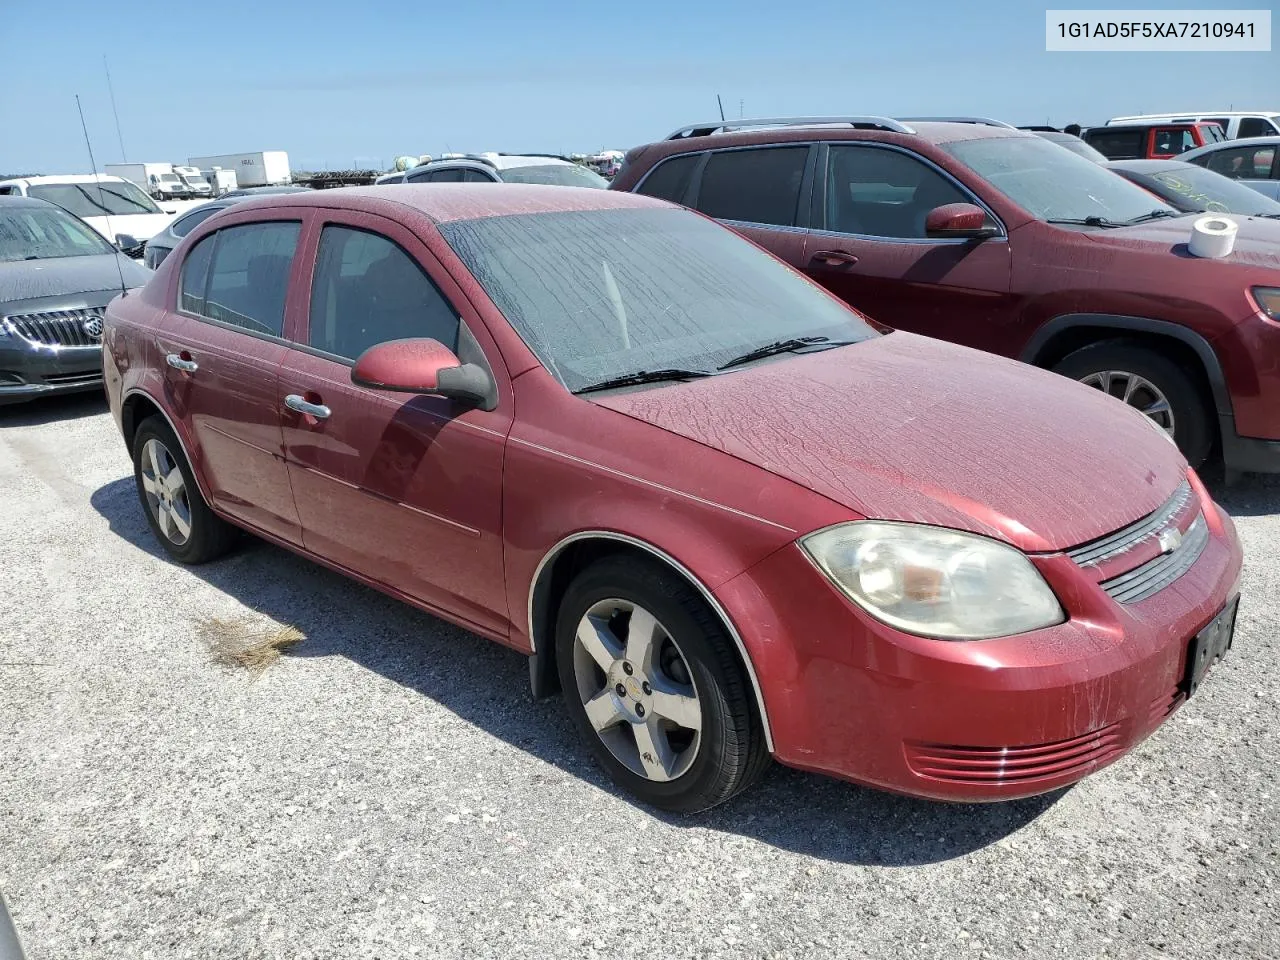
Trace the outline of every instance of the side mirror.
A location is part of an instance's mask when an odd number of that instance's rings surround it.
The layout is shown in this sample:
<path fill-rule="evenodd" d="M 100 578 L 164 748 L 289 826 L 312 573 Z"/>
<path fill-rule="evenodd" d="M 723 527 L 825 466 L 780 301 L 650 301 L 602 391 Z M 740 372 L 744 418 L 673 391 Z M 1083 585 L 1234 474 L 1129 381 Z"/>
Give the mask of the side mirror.
<path fill-rule="evenodd" d="M 984 239 L 996 236 L 999 230 L 995 227 L 986 224 L 987 214 L 983 209 L 973 204 L 965 203 L 954 203 L 940 206 L 930 211 L 926 217 L 925 230 L 927 236 L 931 238 L 953 238 Z"/>
<path fill-rule="evenodd" d="M 350 377 L 354 384 L 368 388 L 418 394 L 435 394 L 487 409 L 496 405 L 496 389 L 488 372 L 477 363 L 463 364 L 444 344 L 432 339 L 417 338 L 389 341 L 370 347 L 357 358 Z"/>
<path fill-rule="evenodd" d="M 117 248 L 123 252 L 127 253 L 138 248 L 143 244 L 135 237 L 131 235 L 121 233 L 116 235 L 115 240 Z"/>

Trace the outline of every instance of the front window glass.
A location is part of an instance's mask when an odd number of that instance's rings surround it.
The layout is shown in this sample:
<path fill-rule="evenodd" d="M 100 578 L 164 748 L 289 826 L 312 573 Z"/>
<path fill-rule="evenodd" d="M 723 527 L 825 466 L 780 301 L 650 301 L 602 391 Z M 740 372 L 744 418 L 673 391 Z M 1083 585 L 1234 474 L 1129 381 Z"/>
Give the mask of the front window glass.
<path fill-rule="evenodd" d="M 1266 179 L 1270 177 L 1270 172 L 1275 159 L 1276 148 L 1274 146 L 1262 147 L 1244 146 L 1239 148 L 1216 150 L 1200 161 L 1207 165 L 1209 169 L 1233 179 Z"/>
<path fill-rule="evenodd" d="M 439 230 L 494 302 L 550 372 L 571 392 L 632 372 L 674 368 L 711 370 L 749 350 L 780 340 L 810 336 L 857 342 L 877 335 L 865 320 L 806 279 L 732 232 L 687 211 L 675 209 L 616 209 L 493 217 L 442 224 Z"/>
<path fill-rule="evenodd" d="M 51 202 L 82 218 L 110 215 L 157 214 L 163 213 L 144 192 L 130 181 L 115 181 L 51 184 L 34 184 L 28 188 L 28 195 Z"/>
<path fill-rule="evenodd" d="M 500 171 L 500 175 L 505 182 L 514 183 L 574 186 L 605 189 L 609 182 L 594 172 L 576 164 L 563 164 L 543 164 L 509 167 Z"/>
<path fill-rule="evenodd" d="M 459 317 L 418 264 L 396 243 L 376 233 L 329 225 L 322 231 L 313 281 L 309 327 L 309 345 L 334 355 L 353 360 L 370 347 L 391 340 L 411 338 L 432 338 L 457 351 Z"/>
<path fill-rule="evenodd" d="M 1097 164 L 1038 137 L 1002 137 L 959 141 L 943 144 L 944 149 L 1033 216 L 1046 220 L 1081 220 L 1097 217 L 1109 223 L 1125 222 L 1149 215 L 1155 210 L 1176 211 L 1161 203 L 1148 192 Z"/>
<path fill-rule="evenodd" d="M 826 198 L 826 225 L 828 230 L 864 236 L 912 239 L 926 239 L 925 221 L 935 207 L 956 203 L 972 203 L 973 199 L 938 172 L 919 160 L 899 151 L 876 147 L 832 145 L 830 151 Z"/>
<path fill-rule="evenodd" d="M 57 208 L 24 207 L 0 208 L 0 262 L 47 259 L 112 253 L 113 249 L 96 231 Z"/>

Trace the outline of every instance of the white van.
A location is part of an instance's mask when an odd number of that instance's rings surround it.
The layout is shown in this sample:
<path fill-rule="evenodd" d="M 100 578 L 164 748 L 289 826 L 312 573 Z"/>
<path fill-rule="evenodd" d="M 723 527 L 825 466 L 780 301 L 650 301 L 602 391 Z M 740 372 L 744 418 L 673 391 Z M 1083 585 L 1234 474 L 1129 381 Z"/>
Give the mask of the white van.
<path fill-rule="evenodd" d="M 165 229 L 174 216 L 161 210 L 149 196 L 135 184 L 121 177 L 105 175 L 63 175 L 19 178 L 0 181 L 0 195 L 29 196 L 49 201 L 76 215 L 131 256 L 141 258 L 145 241 Z"/>
<path fill-rule="evenodd" d="M 1280 111 L 1218 111 L 1214 112 L 1194 112 L 1182 114 L 1165 114 L 1117 117 L 1107 121 L 1107 125 L 1114 125 L 1138 122 L 1171 123 L 1206 122 L 1216 122 L 1222 127 L 1227 139 L 1280 135 Z"/>

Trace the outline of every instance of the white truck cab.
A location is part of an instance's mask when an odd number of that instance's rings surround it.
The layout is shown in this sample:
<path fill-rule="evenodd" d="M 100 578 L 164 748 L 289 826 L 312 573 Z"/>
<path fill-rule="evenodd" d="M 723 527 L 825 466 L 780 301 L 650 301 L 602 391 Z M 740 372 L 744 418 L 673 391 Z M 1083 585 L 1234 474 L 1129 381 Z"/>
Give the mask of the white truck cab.
<path fill-rule="evenodd" d="M 192 198 L 210 198 L 213 194 L 213 189 L 211 185 L 198 168 L 193 166 L 174 166 L 173 173 L 180 178 L 189 190 Z"/>

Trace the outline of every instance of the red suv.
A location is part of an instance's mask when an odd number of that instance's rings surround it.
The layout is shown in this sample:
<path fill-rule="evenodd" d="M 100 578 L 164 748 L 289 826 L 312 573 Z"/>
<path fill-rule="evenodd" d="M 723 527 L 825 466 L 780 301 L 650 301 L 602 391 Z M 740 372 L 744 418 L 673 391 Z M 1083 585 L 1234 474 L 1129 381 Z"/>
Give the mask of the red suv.
<path fill-rule="evenodd" d="M 993 122 L 916 122 L 866 118 L 749 121 L 736 133 L 715 122 L 681 129 L 664 141 L 634 149 L 612 187 L 681 202 L 724 222 L 807 274 L 862 312 L 885 324 L 1024 360 L 1097 387 L 1137 407 L 1172 434 L 1194 466 L 1219 444 L 1229 470 L 1280 471 L 1280 302 L 1280 220 L 1241 218 L 1234 253 L 1225 259 L 1199 259 L 1186 252 L 1193 216 L 1185 216 L 1121 177 L 1040 137 Z"/>
<path fill-rule="evenodd" d="M 141 292 L 117 298 L 109 307 L 103 357 L 109 402 L 134 461 L 138 497 L 157 539 L 174 559 L 192 564 L 217 557 L 241 527 L 529 656 L 535 694 L 561 688 L 570 715 L 602 766 L 622 785 L 655 806 L 692 811 L 720 802 L 752 782 L 772 756 L 792 765 L 926 797 L 998 799 L 1033 794 L 1072 782 L 1118 757 L 1158 726 L 1196 687 L 1231 641 L 1242 555 L 1233 527 L 1165 434 L 1140 415 L 1077 384 L 1012 361 L 901 332 L 881 333 L 835 298 L 710 219 L 656 200 L 599 190 L 543 186 L 458 184 L 333 190 L 247 201 L 215 214 L 184 239 Z"/>

